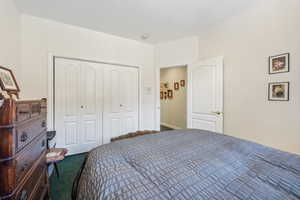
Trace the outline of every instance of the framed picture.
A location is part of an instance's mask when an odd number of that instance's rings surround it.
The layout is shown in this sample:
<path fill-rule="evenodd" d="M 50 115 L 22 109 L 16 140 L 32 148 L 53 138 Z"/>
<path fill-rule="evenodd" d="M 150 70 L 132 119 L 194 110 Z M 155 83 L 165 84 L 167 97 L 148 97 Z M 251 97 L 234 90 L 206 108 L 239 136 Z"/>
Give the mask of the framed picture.
<path fill-rule="evenodd" d="M 289 101 L 289 82 L 276 82 L 274 83 L 269 83 L 268 93 L 269 99 L 269 101 Z"/>
<path fill-rule="evenodd" d="M 282 73 L 289 72 L 289 53 L 285 53 L 287 54 L 276 55 L 278 56 L 273 56 L 269 57 L 269 74 L 270 74 Z"/>
<path fill-rule="evenodd" d="M 160 91 L 160 99 L 163 99 L 164 97 L 163 91 Z"/>
<path fill-rule="evenodd" d="M 181 80 L 180 82 L 180 86 L 183 87 L 185 87 L 185 80 Z"/>
<path fill-rule="evenodd" d="M 14 76 L 11 70 L 7 68 L 0 66 L 0 85 L 2 90 L 11 93 L 16 93 L 20 91 L 18 85 Z"/>
<path fill-rule="evenodd" d="M 168 98 L 171 99 L 173 98 L 173 91 L 172 90 L 168 90 Z"/>
<path fill-rule="evenodd" d="M 167 92 L 164 92 L 164 99 L 167 99 Z"/>
<path fill-rule="evenodd" d="M 174 88 L 175 90 L 179 90 L 179 83 L 177 82 L 174 83 Z"/>
<path fill-rule="evenodd" d="M 164 84 L 164 88 L 169 88 L 169 83 L 167 81 L 166 83 L 162 83 Z"/>

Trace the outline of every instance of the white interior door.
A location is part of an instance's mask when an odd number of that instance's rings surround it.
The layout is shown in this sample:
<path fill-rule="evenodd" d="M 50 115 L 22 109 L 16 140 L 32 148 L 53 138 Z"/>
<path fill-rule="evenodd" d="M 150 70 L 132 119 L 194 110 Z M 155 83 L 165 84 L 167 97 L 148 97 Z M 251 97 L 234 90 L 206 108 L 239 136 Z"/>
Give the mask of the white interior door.
<path fill-rule="evenodd" d="M 223 58 L 221 57 L 216 58 L 204 61 L 188 66 L 188 128 L 193 128 L 212 131 L 220 133 L 223 133 Z"/>
<path fill-rule="evenodd" d="M 67 59 L 57 58 L 55 60 L 55 126 L 57 134 L 57 147 L 63 147 L 68 149 L 70 154 L 82 153 L 88 151 L 102 143 L 102 102 L 101 100 L 103 91 L 102 87 L 103 75 L 103 69 L 98 64 Z"/>
<path fill-rule="evenodd" d="M 108 65 L 104 68 L 104 110 L 103 117 L 104 121 L 103 128 L 103 143 L 109 143 L 111 138 L 115 137 L 131 132 L 138 130 L 138 109 L 139 104 L 138 95 L 138 68 L 123 67 Z"/>

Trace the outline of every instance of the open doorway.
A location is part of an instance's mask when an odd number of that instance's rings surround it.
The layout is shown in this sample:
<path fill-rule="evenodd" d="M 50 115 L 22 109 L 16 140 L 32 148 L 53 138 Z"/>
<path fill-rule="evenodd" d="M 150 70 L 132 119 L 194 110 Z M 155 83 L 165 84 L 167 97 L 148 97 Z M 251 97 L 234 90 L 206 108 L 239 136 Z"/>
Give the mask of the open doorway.
<path fill-rule="evenodd" d="M 160 130 L 163 131 L 177 129 L 186 129 L 187 127 L 187 70 L 187 66 L 178 66 L 174 67 L 162 68 L 160 70 Z"/>

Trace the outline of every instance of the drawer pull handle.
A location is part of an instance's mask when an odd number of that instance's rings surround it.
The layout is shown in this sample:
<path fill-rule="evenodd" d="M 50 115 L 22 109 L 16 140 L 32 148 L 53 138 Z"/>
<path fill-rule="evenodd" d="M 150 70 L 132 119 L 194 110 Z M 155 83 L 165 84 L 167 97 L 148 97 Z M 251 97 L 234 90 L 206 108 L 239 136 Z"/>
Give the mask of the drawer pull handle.
<path fill-rule="evenodd" d="M 21 193 L 21 194 L 19 198 L 19 200 L 26 200 L 28 196 L 27 195 L 27 191 L 25 190 L 24 189 Z"/>
<path fill-rule="evenodd" d="M 25 171 L 28 167 L 30 165 L 26 163 L 22 166 L 21 171 L 21 172 Z"/>
<path fill-rule="evenodd" d="M 29 111 L 19 111 L 19 114 L 29 114 Z"/>
<path fill-rule="evenodd" d="M 46 122 L 44 120 L 41 124 L 41 125 L 43 128 L 46 127 Z"/>
<path fill-rule="evenodd" d="M 24 131 L 21 136 L 21 142 L 25 142 L 28 138 L 28 134 Z"/>
<path fill-rule="evenodd" d="M 43 140 L 41 146 L 44 147 L 45 145 L 45 140 Z"/>

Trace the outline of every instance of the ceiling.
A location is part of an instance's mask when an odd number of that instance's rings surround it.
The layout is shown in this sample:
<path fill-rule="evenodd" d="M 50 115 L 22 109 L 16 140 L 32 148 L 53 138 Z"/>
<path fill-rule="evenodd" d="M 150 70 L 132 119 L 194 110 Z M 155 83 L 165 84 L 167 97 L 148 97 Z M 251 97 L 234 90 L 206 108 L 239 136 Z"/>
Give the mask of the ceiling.
<path fill-rule="evenodd" d="M 75 25 L 98 31 L 136 40 L 142 40 L 141 36 L 146 34 L 149 38 L 144 42 L 155 43 L 167 41 L 198 34 L 202 31 L 213 25 L 221 22 L 225 19 L 240 12 L 249 7 L 257 0 L 15 0 L 17 6 L 22 13 L 44 18 L 50 19 L 68 24 Z"/>

